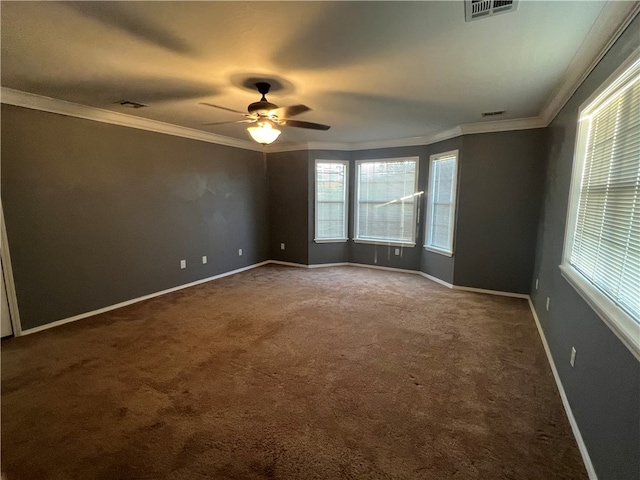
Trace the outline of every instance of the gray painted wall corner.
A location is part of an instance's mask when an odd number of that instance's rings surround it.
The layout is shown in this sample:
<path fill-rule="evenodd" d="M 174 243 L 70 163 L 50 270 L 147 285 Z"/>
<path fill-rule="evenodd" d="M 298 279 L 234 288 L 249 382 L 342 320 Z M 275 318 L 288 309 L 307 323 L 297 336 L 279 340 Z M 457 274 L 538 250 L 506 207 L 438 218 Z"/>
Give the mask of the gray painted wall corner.
<path fill-rule="evenodd" d="M 464 286 L 528 294 L 534 259 L 547 152 L 546 132 L 542 129 L 469 135 L 463 137 L 460 173 L 455 259 L 454 284 Z"/>

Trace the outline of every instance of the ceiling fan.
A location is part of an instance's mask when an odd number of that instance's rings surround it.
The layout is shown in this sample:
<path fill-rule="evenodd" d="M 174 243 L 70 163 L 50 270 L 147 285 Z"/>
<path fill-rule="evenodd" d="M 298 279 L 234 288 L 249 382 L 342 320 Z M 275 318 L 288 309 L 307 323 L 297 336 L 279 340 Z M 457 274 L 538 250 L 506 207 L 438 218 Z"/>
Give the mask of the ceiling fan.
<path fill-rule="evenodd" d="M 331 126 L 316 123 L 294 120 L 289 118 L 311 110 L 310 108 L 304 105 L 297 105 L 286 107 L 279 107 L 266 99 L 266 95 L 272 86 L 266 82 L 258 82 L 254 85 L 262 96 L 260 101 L 252 103 L 248 106 L 248 113 L 209 103 L 201 102 L 204 105 L 244 115 L 246 118 L 242 120 L 208 123 L 203 125 L 217 125 L 239 123 L 257 124 L 256 126 L 247 128 L 253 139 L 262 144 L 269 144 L 276 140 L 280 134 L 276 126 L 285 126 L 327 131 Z"/>

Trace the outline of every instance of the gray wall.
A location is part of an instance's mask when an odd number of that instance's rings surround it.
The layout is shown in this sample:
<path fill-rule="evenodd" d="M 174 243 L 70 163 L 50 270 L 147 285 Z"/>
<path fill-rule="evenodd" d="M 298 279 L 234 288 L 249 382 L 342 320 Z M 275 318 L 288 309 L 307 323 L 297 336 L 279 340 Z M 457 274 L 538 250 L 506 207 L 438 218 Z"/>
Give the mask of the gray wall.
<path fill-rule="evenodd" d="M 266 260 L 270 257 L 267 242 L 268 234 L 267 187 L 261 153 L 16 107 L 2 104 L 2 198 L 22 326 L 27 329 Z M 187 269 L 179 269 L 180 259 L 187 260 Z M 200 258 L 208 255 L 208 263 L 204 266 Z"/>
<path fill-rule="evenodd" d="M 536 129 L 496 133 L 469 135 L 463 137 L 460 165 L 459 198 L 455 258 L 454 285 L 529 294 L 532 271 L 547 156 L 546 129 Z"/>
<path fill-rule="evenodd" d="M 602 480 L 640 479 L 640 364 L 628 350 L 560 274 L 558 266 L 561 262 L 577 122 L 578 108 L 640 44 L 640 17 L 637 17 L 593 71 L 549 127 L 550 154 L 546 177 L 543 212 L 541 216 L 531 293 L 533 301 L 570 404 L 598 476 Z M 569 362 L 571 346 L 577 349 L 576 367 L 571 368 Z M 546 297 L 550 297 L 550 311 L 545 310 Z M 535 289 L 535 278 L 539 278 L 539 288 Z"/>
<path fill-rule="evenodd" d="M 308 166 L 308 154 L 306 150 L 268 154 L 269 201 L 269 220 L 271 233 L 269 242 L 271 259 L 303 264 L 308 264 L 309 251 L 308 242 L 309 217 L 308 208 L 309 197 Z M 280 244 L 285 243 L 285 250 L 281 250 Z"/>

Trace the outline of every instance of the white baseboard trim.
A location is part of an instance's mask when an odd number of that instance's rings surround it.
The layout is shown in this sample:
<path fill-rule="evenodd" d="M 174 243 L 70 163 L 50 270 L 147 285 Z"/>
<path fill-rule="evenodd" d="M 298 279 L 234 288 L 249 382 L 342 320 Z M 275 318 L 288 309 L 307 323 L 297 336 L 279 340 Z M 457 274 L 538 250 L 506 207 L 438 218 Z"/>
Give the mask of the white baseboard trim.
<path fill-rule="evenodd" d="M 528 295 L 467 287 L 456 286 L 449 283 L 438 278 L 420 271 L 375 265 L 348 262 L 344 262 L 308 265 L 299 263 L 276 260 L 268 260 L 259 263 L 199 280 L 161 291 L 115 304 L 100 309 L 94 310 L 56 321 L 40 326 L 20 331 L 16 329 L 19 333 L 14 336 L 21 336 L 39 332 L 44 330 L 116 309 L 172 292 L 204 283 L 268 264 L 273 264 L 292 267 L 310 269 L 343 266 L 349 266 L 420 275 L 428 279 L 448 288 L 463 290 L 487 294 L 521 298 L 529 298 Z"/>
<path fill-rule="evenodd" d="M 278 265 L 294 267 L 301 268 L 311 268 L 309 265 L 305 264 L 291 262 L 275 260 L 270 260 L 265 263 L 270 264 L 274 264 Z"/>
<path fill-rule="evenodd" d="M 17 336 L 21 336 L 39 332 L 45 330 L 58 326 L 69 323 L 95 315 L 103 313 L 123 307 L 169 293 L 201 284 L 248 270 L 270 263 L 270 261 L 264 261 L 259 263 L 240 268 L 235 270 L 202 279 L 175 287 L 139 297 L 95 310 L 91 311 L 56 321 L 40 326 L 24 330 Z"/>
<path fill-rule="evenodd" d="M 490 294 L 492 295 L 528 299 L 529 295 L 525 294 L 509 292 L 491 290 L 478 288 L 453 285 L 452 289 L 480 293 Z"/>
<path fill-rule="evenodd" d="M 404 269 L 375 265 L 347 262 L 319 264 L 305 264 L 274 260 L 270 260 L 269 263 L 286 266 L 311 269 L 327 267 L 345 266 L 349 266 L 374 269 L 420 275 L 428 279 L 451 289 L 501 296 L 517 298 L 528 299 L 529 295 L 525 294 L 484 289 L 454 285 L 438 278 L 420 271 Z"/>
<path fill-rule="evenodd" d="M 547 356 L 548 361 L 552 371 L 564 408 L 575 438 L 590 480 L 598 480 L 595 470 L 592 463 L 587 449 L 578 426 L 573 414 L 553 359 L 543 330 L 533 304 L 531 298 L 527 296 L 529 305 Z"/>
<path fill-rule="evenodd" d="M 311 269 L 318 268 L 332 267 L 343 266 L 347 266 L 351 265 L 347 262 L 340 262 L 336 263 L 316 264 L 311 264 L 307 266 L 307 267 Z"/>
<path fill-rule="evenodd" d="M 271 260 L 266 263 L 268 263 L 285 266 L 312 269 L 323 268 L 327 267 L 348 266 L 358 267 L 390 271 L 402 273 L 419 274 L 422 272 L 411 270 L 403 269 L 374 265 L 355 263 L 347 262 L 312 264 L 304 264 L 284 261 L 276 260 Z"/>
<path fill-rule="evenodd" d="M 453 285 L 449 283 L 434 276 L 428 274 L 421 271 L 418 272 L 418 274 L 430 280 L 440 284 L 448 288 L 453 289 L 454 287 Z"/>
<path fill-rule="evenodd" d="M 380 270 L 396 272 L 401 273 L 415 274 L 419 274 L 419 271 L 390 267 L 375 265 L 364 264 L 358 263 L 352 263 L 350 262 L 345 264 L 348 266 L 373 269 Z"/>

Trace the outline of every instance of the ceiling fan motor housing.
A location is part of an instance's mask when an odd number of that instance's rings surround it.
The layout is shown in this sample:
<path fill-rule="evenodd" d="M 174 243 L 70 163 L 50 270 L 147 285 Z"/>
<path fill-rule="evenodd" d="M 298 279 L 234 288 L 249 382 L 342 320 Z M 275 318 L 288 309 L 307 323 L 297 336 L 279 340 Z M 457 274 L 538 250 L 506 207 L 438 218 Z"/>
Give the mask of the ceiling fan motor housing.
<path fill-rule="evenodd" d="M 271 85 L 266 82 L 256 82 L 255 85 L 258 91 L 262 96 L 261 101 L 252 103 L 248 107 L 248 112 L 253 115 L 254 113 L 266 115 L 270 111 L 274 110 L 278 108 L 278 106 L 267 101 L 265 95 L 269 92 Z"/>
<path fill-rule="evenodd" d="M 262 114 L 266 115 L 270 111 L 274 110 L 278 108 L 278 106 L 265 100 L 261 101 L 252 103 L 248 106 L 248 112 L 251 114 Z"/>

